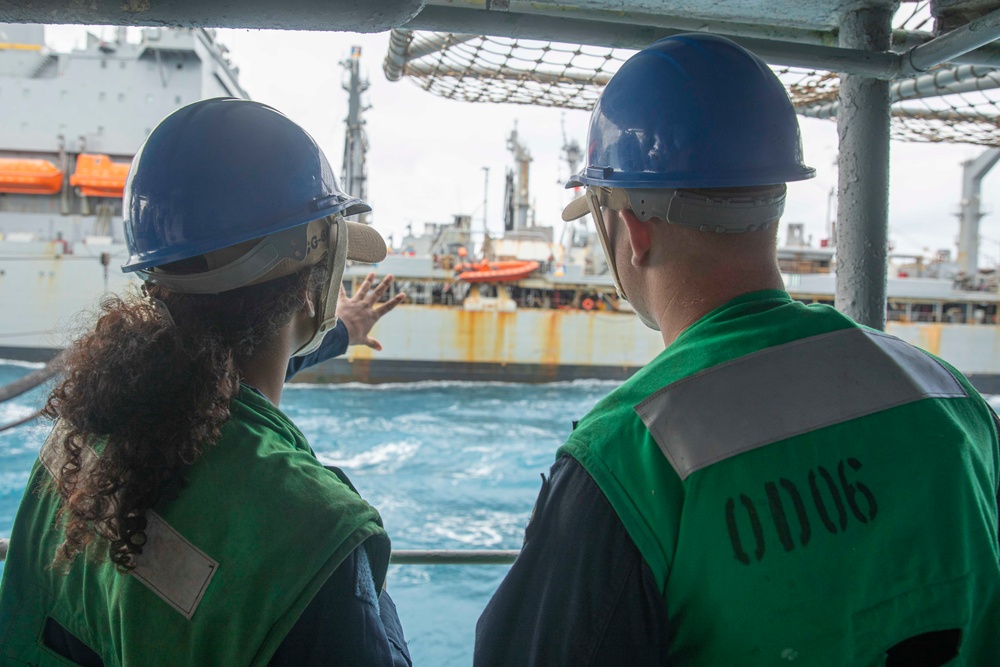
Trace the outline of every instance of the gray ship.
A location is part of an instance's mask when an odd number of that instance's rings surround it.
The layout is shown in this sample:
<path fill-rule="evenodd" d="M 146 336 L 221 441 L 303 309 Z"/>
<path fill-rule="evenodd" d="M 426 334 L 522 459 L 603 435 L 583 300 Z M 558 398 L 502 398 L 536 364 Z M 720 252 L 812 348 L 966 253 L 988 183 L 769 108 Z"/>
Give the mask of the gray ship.
<path fill-rule="evenodd" d="M 65 53 L 51 52 L 45 44 L 43 25 L 0 25 L 0 94 L 5 103 L 0 125 L 0 347 L 0 358 L 47 361 L 88 324 L 102 294 L 123 291 L 130 280 L 118 270 L 125 256 L 121 220 L 121 192 L 130 159 L 154 125 L 174 109 L 199 99 L 221 96 L 248 97 L 238 83 L 238 72 L 212 30 L 145 28 L 138 43 L 126 42 L 124 28 L 109 42 L 90 35 L 84 48 Z M 627 377 L 663 349 L 659 335 L 645 328 L 616 295 L 600 254 L 584 226 L 557 242 L 551 228 L 536 226 L 528 202 L 530 152 L 514 131 L 508 139 L 513 158 L 504 205 L 506 236 L 488 240 L 480 257 L 474 257 L 469 217 L 457 215 L 453 224 L 429 224 L 424 234 L 410 234 L 375 271 L 394 274 L 411 298 L 381 323 L 375 334 L 385 345 L 382 353 L 357 345 L 344 357 L 310 368 L 297 379 L 320 382 L 378 382 L 435 379 L 533 381 Z M 940 262 L 897 271 L 888 280 L 888 331 L 948 359 L 986 392 L 1000 391 L 999 293 L 962 288 L 941 271 L 950 263 L 943 256 Z M 805 302 L 834 302 L 833 247 L 810 247 L 799 225 L 789 224 L 786 244 L 779 252 L 788 291 Z M 349 99 L 342 178 L 346 190 L 363 199 L 367 182 L 362 94 L 367 86 L 359 74 L 357 48 L 345 63 Z M 349 288 L 373 267 L 356 265 L 345 276 Z M 580 155 L 567 140 L 567 160 Z"/>

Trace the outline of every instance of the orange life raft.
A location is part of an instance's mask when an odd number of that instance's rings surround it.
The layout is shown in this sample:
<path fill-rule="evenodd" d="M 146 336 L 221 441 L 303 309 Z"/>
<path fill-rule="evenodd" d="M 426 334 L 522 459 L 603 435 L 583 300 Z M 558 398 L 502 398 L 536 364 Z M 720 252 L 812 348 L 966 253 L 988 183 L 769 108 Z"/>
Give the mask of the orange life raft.
<path fill-rule="evenodd" d="M 503 261 L 483 261 L 472 264 L 468 263 L 460 264 L 457 268 L 459 280 L 471 283 L 485 283 L 510 281 L 524 278 L 539 268 L 540 264 L 536 261 L 519 260 Z"/>
<path fill-rule="evenodd" d="M 0 193 L 50 195 L 55 194 L 61 191 L 64 173 L 50 161 L 41 159 L 0 158 Z"/>
<path fill-rule="evenodd" d="M 92 197 L 104 197 L 121 198 L 130 165 L 129 163 L 114 162 L 106 155 L 81 153 L 77 159 L 75 172 L 70 178 L 70 185 L 79 188 L 80 195 Z"/>

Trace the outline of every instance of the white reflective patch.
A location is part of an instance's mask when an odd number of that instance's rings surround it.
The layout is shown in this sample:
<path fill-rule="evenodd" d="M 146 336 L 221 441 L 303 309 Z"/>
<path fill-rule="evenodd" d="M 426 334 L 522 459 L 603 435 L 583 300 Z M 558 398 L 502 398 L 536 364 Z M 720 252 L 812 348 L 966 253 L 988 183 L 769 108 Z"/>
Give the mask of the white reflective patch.
<path fill-rule="evenodd" d="M 187 540 L 167 523 L 154 510 L 147 513 L 146 542 L 132 574 L 188 619 L 192 618 L 206 590 L 218 568 L 218 563 Z"/>
<path fill-rule="evenodd" d="M 148 511 L 145 533 L 147 540 L 143 548 L 143 553 L 137 557 L 132 575 L 188 619 L 192 618 L 218 567 L 218 562 L 193 545 L 154 511 Z M 56 479 L 65 464 L 65 453 L 59 444 L 65 430 L 60 420 L 54 427 L 40 451 L 40 460 L 51 476 Z M 84 468 L 98 456 L 89 446 L 84 452 L 83 463 Z"/>
<path fill-rule="evenodd" d="M 964 387 L 940 363 L 907 343 L 886 334 L 851 328 L 768 348 L 706 370 L 665 387 L 634 407 L 660 448 L 682 480 L 698 470 L 741 453 L 811 431 L 926 398 L 967 397 Z"/>

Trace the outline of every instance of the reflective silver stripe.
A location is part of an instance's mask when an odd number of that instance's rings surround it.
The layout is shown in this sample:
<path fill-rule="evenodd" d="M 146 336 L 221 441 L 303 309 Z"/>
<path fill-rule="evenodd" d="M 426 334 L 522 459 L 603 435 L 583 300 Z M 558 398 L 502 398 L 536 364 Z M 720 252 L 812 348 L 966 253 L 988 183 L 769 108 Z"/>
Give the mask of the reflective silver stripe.
<path fill-rule="evenodd" d="M 146 537 L 147 541 L 132 573 L 136 578 L 172 607 L 190 620 L 193 616 L 218 567 L 219 563 L 192 544 L 153 510 L 147 513 Z M 59 444 L 63 436 L 64 428 L 61 421 L 55 425 L 39 453 L 40 460 L 52 477 L 57 478 L 65 463 L 65 452 Z M 83 468 L 91 465 L 97 454 L 88 447 L 83 455 Z"/>
<path fill-rule="evenodd" d="M 943 365 L 902 340 L 880 333 L 851 328 L 768 348 L 706 370 L 662 388 L 634 408 L 681 479 L 698 470 L 741 453 L 811 431 L 929 397 L 967 397 L 964 388 Z"/>

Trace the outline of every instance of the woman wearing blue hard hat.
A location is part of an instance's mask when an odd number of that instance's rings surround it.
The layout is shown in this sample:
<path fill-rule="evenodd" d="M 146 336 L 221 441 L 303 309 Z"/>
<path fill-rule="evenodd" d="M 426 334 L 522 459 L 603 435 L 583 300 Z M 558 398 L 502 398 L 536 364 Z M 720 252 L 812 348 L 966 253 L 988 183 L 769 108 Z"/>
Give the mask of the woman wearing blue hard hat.
<path fill-rule="evenodd" d="M 774 665 L 994 665 L 1000 652 L 1000 573 L 997 526 L 1000 462 L 995 413 L 958 370 L 897 338 L 862 327 L 828 305 L 795 302 L 785 290 L 777 262 L 776 233 L 788 182 L 810 178 L 814 171 L 803 164 L 796 114 L 779 80 L 760 59 L 730 40 L 702 33 L 666 38 L 632 56 L 610 80 L 591 115 L 587 167 L 569 185 L 588 189 L 563 212 L 567 221 L 592 213 L 616 287 L 645 324 L 661 332 L 664 350 L 580 419 L 558 454 L 533 510 L 520 555 L 477 623 L 475 665 Z"/>
<path fill-rule="evenodd" d="M 317 359 L 335 322 L 346 260 L 375 263 L 387 254 L 383 239 L 372 229 L 343 218 L 370 208 L 342 192 L 322 151 L 303 129 L 269 106 L 243 100 L 215 99 L 186 106 L 160 122 L 135 156 L 125 189 L 124 214 L 129 257 L 123 268 L 144 278 L 143 297 L 106 299 L 97 326 L 69 349 L 64 380 L 51 393 L 45 412 L 57 422 L 42 449 L 15 522 L 0 594 L 0 645 L 6 658 L 25 664 L 136 665 L 402 665 L 410 662 L 394 607 L 384 587 L 390 544 L 377 512 L 360 497 L 342 471 L 320 465 L 302 434 L 277 407 L 291 358 Z M 352 341 L 378 346 L 367 334 L 372 322 L 400 300 L 372 309 L 388 282 L 369 292 L 371 276 L 347 306 L 356 315 Z"/>

